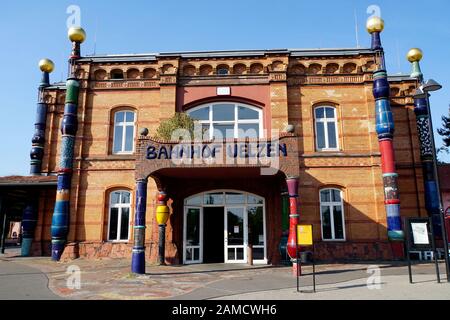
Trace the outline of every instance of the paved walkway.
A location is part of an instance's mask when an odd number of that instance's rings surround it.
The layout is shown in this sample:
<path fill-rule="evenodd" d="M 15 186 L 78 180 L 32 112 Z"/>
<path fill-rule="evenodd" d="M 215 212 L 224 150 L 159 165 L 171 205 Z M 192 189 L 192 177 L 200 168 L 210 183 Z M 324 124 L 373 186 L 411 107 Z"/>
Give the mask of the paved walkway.
<path fill-rule="evenodd" d="M 62 299 L 50 290 L 48 286 L 49 280 L 45 274 L 35 268 L 25 265 L 6 260 L 0 260 L 0 300 L 7 300 L 11 299 L 20 300 L 26 300 L 33 299 L 31 300 Z"/>
<path fill-rule="evenodd" d="M 185 299 L 189 300 L 208 299 L 302 299 L 450 299 L 450 287 L 449 283 L 436 284 L 433 264 L 421 264 L 413 267 L 415 284 L 409 285 L 407 267 L 385 263 L 379 263 L 381 279 L 381 289 L 369 290 L 367 284 L 369 264 L 341 264 L 317 266 L 317 293 L 296 293 L 296 279 L 291 276 L 291 267 L 282 267 L 212 264 L 184 266 L 147 266 L 146 275 L 135 275 L 130 273 L 130 259 L 111 259 L 91 260 L 79 259 L 67 262 L 53 262 L 47 257 L 20 258 L 0 256 L 0 299 L 53 299 L 57 298 L 74 299 Z M 311 267 L 306 266 L 302 268 L 305 275 L 300 278 L 302 290 L 307 291 L 312 289 Z M 74 275 L 67 270 L 80 270 L 80 289 L 68 287 L 68 278 Z M 440 265 L 444 276 L 444 264 Z"/>

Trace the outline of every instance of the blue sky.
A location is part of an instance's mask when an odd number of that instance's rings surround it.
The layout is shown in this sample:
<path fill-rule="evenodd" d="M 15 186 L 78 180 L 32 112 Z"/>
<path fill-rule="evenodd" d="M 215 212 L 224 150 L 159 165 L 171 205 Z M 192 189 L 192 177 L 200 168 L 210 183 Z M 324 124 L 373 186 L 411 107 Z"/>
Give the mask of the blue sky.
<path fill-rule="evenodd" d="M 362 47 L 370 47 L 370 36 L 365 32 L 366 11 L 369 5 L 376 4 L 381 8 L 381 14 L 387 25 L 382 35 L 387 57 L 389 73 L 409 73 L 410 65 L 404 58 L 410 47 L 421 47 L 424 52 L 422 68 L 426 78 L 432 78 L 444 84 L 444 89 L 433 94 L 431 99 L 435 129 L 441 126 L 440 116 L 448 112 L 450 101 L 450 19 L 450 0 L 407 1 L 367 0 L 330 1 L 280 0 L 276 1 L 254 0 L 231 0 L 225 1 L 209 0 L 173 1 L 155 0 L 139 1 L 135 0 L 123 1 L 25 1 L 17 0 L 0 3 L 0 59 L 3 63 L 0 79 L 0 96 L 2 104 L 0 108 L 0 175 L 28 174 L 30 142 L 34 129 L 37 89 L 41 74 L 36 64 L 41 58 L 48 57 L 55 62 L 56 68 L 50 77 L 52 81 L 65 80 L 70 44 L 66 35 L 67 6 L 74 4 L 81 7 L 81 23 L 89 35 L 82 47 L 83 54 L 103 54 L 201 50 L 241 49 L 308 48 L 356 47 L 355 24 L 355 11 L 358 20 L 359 42 Z M 442 144 L 440 136 L 436 136 L 438 147 Z"/>

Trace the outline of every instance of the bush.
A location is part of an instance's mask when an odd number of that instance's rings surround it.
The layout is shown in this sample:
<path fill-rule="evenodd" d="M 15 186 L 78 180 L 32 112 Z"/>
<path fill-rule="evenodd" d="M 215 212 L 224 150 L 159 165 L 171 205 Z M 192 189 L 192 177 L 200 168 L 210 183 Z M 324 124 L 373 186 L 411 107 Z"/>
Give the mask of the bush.
<path fill-rule="evenodd" d="M 196 121 L 185 113 L 181 112 L 176 112 L 172 118 L 165 120 L 161 122 L 156 132 L 156 138 L 164 140 L 171 140 L 174 138 L 179 141 L 179 137 L 173 137 L 175 130 L 179 129 L 183 129 L 187 130 L 190 134 L 191 139 L 194 135 L 194 129 Z"/>

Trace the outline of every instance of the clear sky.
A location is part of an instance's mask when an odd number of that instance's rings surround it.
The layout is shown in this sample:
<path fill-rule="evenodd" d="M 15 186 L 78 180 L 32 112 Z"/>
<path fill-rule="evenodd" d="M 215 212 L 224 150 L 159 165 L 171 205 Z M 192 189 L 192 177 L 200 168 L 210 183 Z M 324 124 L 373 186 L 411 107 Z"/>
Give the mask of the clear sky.
<path fill-rule="evenodd" d="M 388 71 L 392 74 L 410 72 L 410 65 L 404 57 L 411 47 L 421 47 L 425 53 L 421 65 L 426 78 L 433 78 L 443 85 L 444 89 L 431 95 L 434 128 L 441 126 L 440 115 L 447 114 L 450 102 L 450 0 L 407 1 L 375 0 L 347 0 L 343 1 L 307 0 L 280 0 L 276 1 L 256 0 L 177 0 L 79 1 L 74 0 L 32 1 L 2 1 L 0 5 L 0 60 L 3 64 L 0 79 L 0 175 L 29 174 L 29 154 L 34 127 L 38 83 L 40 79 L 40 72 L 37 65 L 40 58 L 47 57 L 55 62 L 56 68 L 51 77 L 51 81 L 65 80 L 70 44 L 66 35 L 67 6 L 74 4 L 81 8 L 81 23 L 88 35 L 87 40 L 82 46 L 82 54 L 108 54 L 200 50 L 300 48 L 339 48 L 356 47 L 355 12 L 358 21 L 359 41 L 361 47 L 370 47 L 370 38 L 365 29 L 368 5 L 377 4 L 381 9 L 381 15 L 387 25 L 382 36 L 387 56 Z M 442 144 L 441 137 L 436 135 L 438 147 Z"/>

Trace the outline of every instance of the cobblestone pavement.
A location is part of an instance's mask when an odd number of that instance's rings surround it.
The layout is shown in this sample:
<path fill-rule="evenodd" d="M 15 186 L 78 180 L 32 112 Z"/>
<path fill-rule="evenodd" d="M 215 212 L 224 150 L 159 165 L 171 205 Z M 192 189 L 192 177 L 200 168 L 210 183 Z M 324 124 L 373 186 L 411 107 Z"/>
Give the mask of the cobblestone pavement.
<path fill-rule="evenodd" d="M 296 287 L 296 279 L 292 276 L 290 267 L 255 266 L 240 265 L 208 264 L 185 266 L 165 266 L 147 265 L 146 275 L 135 275 L 130 273 L 130 267 L 131 263 L 129 259 L 108 259 L 90 260 L 80 259 L 64 262 L 52 262 L 49 257 L 37 257 L 27 258 L 2 256 L 0 260 L 0 267 L 5 263 L 37 269 L 48 278 L 48 288 L 59 297 L 67 299 L 217 299 L 243 298 L 250 299 L 256 298 L 265 299 L 272 297 L 275 292 L 278 298 L 284 297 L 291 299 L 297 297 L 292 295 Z M 357 281 L 358 286 L 363 286 L 368 276 L 367 270 L 368 264 L 334 264 L 317 266 L 317 285 L 329 291 L 331 287 L 338 287 L 344 283 Z M 395 276 L 406 284 L 408 284 L 407 267 L 385 263 L 379 263 L 382 275 Z M 69 272 L 71 265 L 80 270 L 80 289 L 68 287 Z M 432 279 L 434 270 L 432 264 L 414 266 L 415 274 L 420 275 L 428 275 L 429 285 L 435 285 Z M 303 266 L 304 276 L 300 277 L 301 285 L 306 289 L 311 285 L 311 266 Z M 1 297 L 7 295 L 0 286 Z M 52 295 L 47 293 L 46 297 L 51 299 Z M 16 279 L 18 286 L 21 279 Z"/>

